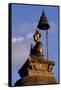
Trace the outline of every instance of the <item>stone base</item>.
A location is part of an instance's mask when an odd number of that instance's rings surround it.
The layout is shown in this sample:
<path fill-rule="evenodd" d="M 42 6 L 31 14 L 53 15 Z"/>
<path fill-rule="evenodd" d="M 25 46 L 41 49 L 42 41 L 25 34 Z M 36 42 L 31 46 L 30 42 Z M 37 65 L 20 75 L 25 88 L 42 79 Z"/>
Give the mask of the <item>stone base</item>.
<path fill-rule="evenodd" d="M 32 77 L 26 76 L 28 77 L 25 77 L 21 79 L 20 79 L 16 82 L 14 86 L 24 86 L 37 85 L 44 85 L 53 84 L 57 84 L 57 80 L 56 82 L 55 78 L 42 77 L 36 77 L 38 76 L 34 77 Z"/>
<path fill-rule="evenodd" d="M 42 71 L 44 70 L 40 71 L 32 70 L 28 70 L 28 76 L 31 77 L 41 77 L 50 78 L 54 78 L 54 73 L 52 72 Z"/>

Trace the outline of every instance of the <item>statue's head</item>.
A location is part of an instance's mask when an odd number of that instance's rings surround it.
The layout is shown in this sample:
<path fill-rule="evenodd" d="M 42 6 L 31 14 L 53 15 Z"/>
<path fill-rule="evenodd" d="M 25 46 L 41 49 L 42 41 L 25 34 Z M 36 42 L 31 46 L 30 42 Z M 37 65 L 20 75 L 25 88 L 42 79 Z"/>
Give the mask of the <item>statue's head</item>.
<path fill-rule="evenodd" d="M 37 42 L 41 36 L 41 32 L 37 30 L 36 31 L 36 32 L 33 36 L 35 42 Z"/>

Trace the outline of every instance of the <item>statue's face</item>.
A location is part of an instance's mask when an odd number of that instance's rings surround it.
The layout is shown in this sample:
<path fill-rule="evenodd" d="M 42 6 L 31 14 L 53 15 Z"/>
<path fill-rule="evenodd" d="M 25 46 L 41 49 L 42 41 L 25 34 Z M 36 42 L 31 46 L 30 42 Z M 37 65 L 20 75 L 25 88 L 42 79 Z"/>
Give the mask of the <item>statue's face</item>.
<path fill-rule="evenodd" d="M 40 37 L 39 33 L 36 33 L 34 37 L 34 40 L 37 41 L 38 41 Z"/>

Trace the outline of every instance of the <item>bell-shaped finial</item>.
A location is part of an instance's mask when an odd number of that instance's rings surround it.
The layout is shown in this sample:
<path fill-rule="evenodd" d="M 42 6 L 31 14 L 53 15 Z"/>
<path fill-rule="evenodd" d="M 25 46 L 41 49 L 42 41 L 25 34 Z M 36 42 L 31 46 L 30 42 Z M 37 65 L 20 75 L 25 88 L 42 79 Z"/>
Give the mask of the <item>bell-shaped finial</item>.
<path fill-rule="evenodd" d="M 45 15 L 44 11 L 43 9 L 42 14 L 41 16 L 37 27 L 38 29 L 47 30 L 51 27 L 50 26 L 48 23 L 47 19 Z"/>

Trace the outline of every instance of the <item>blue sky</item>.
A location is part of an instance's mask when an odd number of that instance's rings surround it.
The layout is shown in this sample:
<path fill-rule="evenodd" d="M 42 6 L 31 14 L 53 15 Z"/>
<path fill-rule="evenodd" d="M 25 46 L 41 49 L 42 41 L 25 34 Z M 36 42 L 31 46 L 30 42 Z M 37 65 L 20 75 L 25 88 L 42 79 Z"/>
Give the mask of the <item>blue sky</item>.
<path fill-rule="evenodd" d="M 17 79 L 18 80 L 20 78 L 17 72 L 18 72 L 18 71 L 25 62 L 29 55 L 30 47 L 31 42 L 33 44 L 35 44 L 33 40 L 33 34 L 35 33 L 36 29 L 38 23 L 43 9 L 45 12 L 45 14 L 48 20 L 49 25 L 50 23 L 50 28 L 48 32 L 49 33 L 48 36 L 48 45 L 49 59 L 55 62 L 54 71 L 54 75 L 57 80 L 58 80 L 58 30 L 59 32 L 58 27 L 58 7 L 44 6 L 40 6 L 24 5 L 16 4 L 12 4 L 12 84 L 13 86 Z M 43 44 L 43 52 L 46 59 L 46 44 L 45 46 L 46 42 L 45 35 L 46 34 L 44 30 L 43 32 L 41 29 L 42 36 L 40 40 Z"/>

